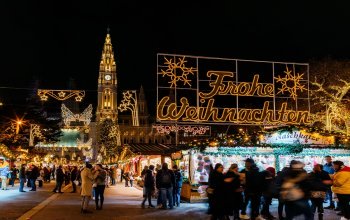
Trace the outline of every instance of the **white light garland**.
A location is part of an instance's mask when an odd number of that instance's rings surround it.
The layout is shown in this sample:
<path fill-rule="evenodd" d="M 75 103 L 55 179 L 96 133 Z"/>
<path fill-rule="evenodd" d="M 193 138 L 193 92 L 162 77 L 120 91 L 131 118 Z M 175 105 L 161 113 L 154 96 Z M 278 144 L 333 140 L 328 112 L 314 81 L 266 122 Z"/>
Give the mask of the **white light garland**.
<path fill-rule="evenodd" d="M 75 114 L 70 110 L 63 104 L 62 104 L 61 108 L 63 121 L 66 126 L 69 127 L 71 126 L 71 122 L 79 121 L 84 123 L 84 126 L 88 126 L 90 124 L 92 116 L 92 109 L 93 111 L 92 104 L 91 104 L 80 114 Z"/>

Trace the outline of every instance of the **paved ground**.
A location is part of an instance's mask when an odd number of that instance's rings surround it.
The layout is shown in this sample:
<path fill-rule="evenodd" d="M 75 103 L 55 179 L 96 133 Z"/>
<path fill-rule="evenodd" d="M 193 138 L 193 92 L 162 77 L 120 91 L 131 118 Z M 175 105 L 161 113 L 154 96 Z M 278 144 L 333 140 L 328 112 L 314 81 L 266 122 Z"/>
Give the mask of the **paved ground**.
<path fill-rule="evenodd" d="M 51 183 L 45 183 L 42 188 L 37 187 L 37 191 L 33 192 L 34 191 L 28 191 L 32 188 L 25 187 L 24 190 L 28 192 L 23 193 L 19 192 L 18 188 L 19 184 L 17 182 L 14 187 L 9 187 L 7 191 L 0 190 L 0 220 L 11 220 L 19 218 L 21 215 L 30 210 L 49 197 L 53 194 L 52 191 L 54 187 L 55 182 L 52 181 Z"/>
<path fill-rule="evenodd" d="M 55 194 L 51 192 L 53 188 L 53 183 L 49 184 L 45 184 L 43 188 L 40 188 L 35 192 L 18 193 L 18 186 L 6 191 L 0 191 L 0 220 L 24 219 L 41 220 L 51 219 L 54 220 L 68 220 L 91 219 L 108 220 L 149 219 L 161 219 L 202 220 L 211 219 L 206 213 L 207 208 L 207 204 L 196 204 L 182 203 L 181 207 L 171 210 L 147 209 L 142 209 L 140 206 L 142 195 L 141 191 L 137 188 L 125 187 L 121 184 L 106 189 L 105 196 L 105 204 L 103 210 L 94 210 L 94 201 L 91 201 L 90 208 L 93 212 L 92 214 L 80 214 L 80 207 L 81 199 L 78 193 L 70 193 L 71 189 L 66 188 L 64 194 Z M 338 220 L 341 218 L 333 211 L 326 210 L 324 220 Z M 274 215 L 277 216 L 276 211 L 277 202 L 274 202 L 271 209 Z M 154 200 L 154 204 L 157 202 Z"/>

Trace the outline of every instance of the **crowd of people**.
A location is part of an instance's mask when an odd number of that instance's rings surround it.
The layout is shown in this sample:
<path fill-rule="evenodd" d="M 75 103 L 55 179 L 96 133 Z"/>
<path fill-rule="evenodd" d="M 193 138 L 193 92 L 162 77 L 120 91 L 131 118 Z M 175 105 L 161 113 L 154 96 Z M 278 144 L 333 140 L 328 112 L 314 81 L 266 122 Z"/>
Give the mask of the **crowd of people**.
<path fill-rule="evenodd" d="M 325 156 L 326 164 L 314 164 L 312 172 L 307 173 L 304 169 L 304 164 L 300 161 L 292 160 L 289 165 L 277 173 L 273 167 L 269 167 L 264 170 L 260 170 L 252 158 L 245 159 L 245 168 L 240 171 L 237 164 L 232 164 L 226 173 L 222 164 L 217 163 L 210 173 L 207 191 L 209 206 L 208 213 L 211 214 L 211 219 L 228 219 L 232 215 L 234 220 L 243 219 L 252 219 L 256 220 L 269 219 L 290 220 L 302 214 L 306 220 L 316 219 L 323 220 L 324 209 L 329 209 L 337 211 L 342 220 L 350 220 L 350 167 L 345 166 L 342 161 L 332 161 L 331 156 Z M 26 192 L 24 188 L 25 184 L 32 189 L 28 191 L 36 191 L 37 185 L 41 187 L 45 182 L 56 181 L 56 185 L 52 191 L 56 193 L 62 193 L 62 185 L 72 184 L 72 193 L 77 193 L 77 184 L 81 188 L 80 193 L 82 197 L 81 213 L 92 213 L 88 208 L 90 199 L 94 199 L 96 211 L 103 209 L 105 187 L 124 181 L 126 187 L 133 186 L 135 174 L 131 172 L 125 172 L 116 166 L 108 167 L 98 163 L 93 166 L 87 162 L 84 167 L 68 166 L 39 167 L 33 164 L 28 165 L 22 164 L 20 168 L 13 166 L 9 169 L 1 169 L 1 176 L 6 176 L 9 181 L 2 182 L 2 189 L 6 190 L 8 185 L 13 186 L 17 178 L 19 179 L 19 192 Z M 175 164 L 170 170 L 165 162 L 162 166 L 145 166 L 141 173 L 143 185 L 143 200 L 140 207 L 145 208 L 148 200 L 148 208 L 172 209 L 176 206 L 180 206 L 180 198 L 183 179 L 182 173 Z M 278 200 L 278 217 L 273 216 L 269 210 L 273 199 Z M 156 198 L 157 204 L 152 204 L 152 198 Z M 250 206 L 249 217 L 247 210 Z M 327 207 L 322 206 L 329 202 Z"/>
<path fill-rule="evenodd" d="M 311 173 L 307 173 L 304 169 L 304 164 L 300 161 L 292 160 L 289 165 L 276 174 L 274 167 L 269 167 L 265 170 L 259 170 L 253 159 L 249 158 L 245 160 L 245 168 L 239 171 L 237 164 L 232 164 L 226 173 L 223 172 L 224 168 L 222 164 L 217 163 L 209 175 L 209 183 L 207 191 L 209 202 L 209 208 L 208 213 L 211 214 L 211 219 L 228 219 L 232 215 L 234 220 L 243 219 L 252 219 L 256 220 L 267 219 L 277 219 L 270 211 L 270 206 L 273 198 L 278 199 L 278 220 L 292 220 L 295 216 L 303 215 L 305 220 L 311 220 L 316 219 L 323 220 L 324 204 L 329 202 L 329 206 L 324 208 L 330 209 L 339 210 L 338 215 L 342 216 L 340 220 L 350 219 L 350 168 L 344 165 L 342 161 L 332 161 L 331 156 L 325 156 L 325 165 L 319 164 L 315 164 Z M 247 214 L 247 209 L 249 203 L 250 205 L 250 218 Z"/>
<path fill-rule="evenodd" d="M 157 207 L 161 209 L 173 209 L 175 206 L 180 207 L 180 197 L 182 185 L 183 178 L 182 174 L 176 165 L 173 166 L 173 169 L 169 169 L 167 163 L 163 163 L 163 165 L 155 170 L 154 165 L 146 166 L 141 173 L 142 178 L 144 183 L 143 190 L 143 196 L 144 198 L 141 204 L 141 208 L 145 208 L 145 204 L 148 199 L 148 207 L 152 208 L 156 207 L 152 204 L 152 197 L 157 198 Z"/>

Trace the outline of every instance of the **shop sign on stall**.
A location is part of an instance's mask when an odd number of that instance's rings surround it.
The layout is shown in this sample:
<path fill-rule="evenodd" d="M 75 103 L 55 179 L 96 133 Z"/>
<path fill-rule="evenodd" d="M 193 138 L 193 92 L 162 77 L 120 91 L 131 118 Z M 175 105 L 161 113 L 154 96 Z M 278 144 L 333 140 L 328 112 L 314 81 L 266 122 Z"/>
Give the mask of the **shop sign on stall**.
<path fill-rule="evenodd" d="M 262 125 L 293 124 L 310 124 L 309 79 L 309 64 L 244 60 L 216 58 L 167 54 L 157 54 L 157 121 L 163 123 L 172 122 L 185 123 L 231 124 Z"/>
<path fill-rule="evenodd" d="M 304 145 L 310 145 L 325 146 L 334 145 L 335 143 L 335 137 L 333 136 L 325 136 L 321 135 L 318 133 L 311 133 L 301 130 L 295 130 L 293 131 L 277 131 L 271 134 L 263 135 L 260 136 L 260 142 L 262 143 L 274 145 L 275 144 L 296 144 L 296 143 Z"/>

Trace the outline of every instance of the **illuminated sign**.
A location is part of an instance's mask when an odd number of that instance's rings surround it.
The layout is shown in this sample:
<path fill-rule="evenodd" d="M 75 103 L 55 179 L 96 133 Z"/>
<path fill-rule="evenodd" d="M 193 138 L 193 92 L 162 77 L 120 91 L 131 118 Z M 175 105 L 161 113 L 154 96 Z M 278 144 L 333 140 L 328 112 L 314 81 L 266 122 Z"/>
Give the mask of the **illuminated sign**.
<path fill-rule="evenodd" d="M 180 123 L 216 123 L 264 125 L 289 124 L 310 124 L 310 114 L 309 93 L 308 64 L 271 62 L 214 58 L 176 55 L 168 54 L 158 54 L 157 91 L 157 118 L 158 122 L 176 121 Z"/>
<path fill-rule="evenodd" d="M 301 130 L 296 130 L 291 132 L 285 131 L 281 132 L 277 132 L 267 135 L 261 135 L 259 140 L 263 143 L 270 144 L 293 144 L 314 145 L 332 145 L 336 142 L 334 136 L 323 136 L 318 133 L 309 133 L 305 131 Z"/>
<path fill-rule="evenodd" d="M 182 125 L 153 125 L 152 127 L 156 129 L 158 134 L 170 134 L 170 132 L 177 132 L 182 131 L 190 135 L 204 135 L 208 133 L 210 133 L 210 126 L 200 126 Z"/>

